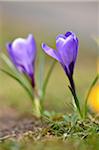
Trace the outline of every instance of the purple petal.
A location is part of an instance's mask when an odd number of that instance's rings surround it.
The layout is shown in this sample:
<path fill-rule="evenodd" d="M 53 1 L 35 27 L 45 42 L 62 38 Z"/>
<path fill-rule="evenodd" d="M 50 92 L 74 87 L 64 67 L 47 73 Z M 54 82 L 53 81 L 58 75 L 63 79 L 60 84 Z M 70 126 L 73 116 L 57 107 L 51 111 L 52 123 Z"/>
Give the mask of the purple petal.
<path fill-rule="evenodd" d="M 70 32 L 66 32 L 65 36 L 66 38 L 70 36 L 71 35 L 74 39 L 77 45 L 78 45 L 78 39 L 75 34 L 71 31 L 72 32 L 68 31 Z"/>
<path fill-rule="evenodd" d="M 51 48 L 44 43 L 42 43 L 42 48 L 46 54 L 47 54 L 55 59 L 61 63 L 62 63 L 62 61 L 59 53 L 57 53 L 59 52 Z"/>
<path fill-rule="evenodd" d="M 61 49 L 63 46 L 66 40 L 66 39 L 65 35 L 61 34 L 57 36 L 56 39 L 56 47 L 58 51 L 61 51 Z"/>
<path fill-rule="evenodd" d="M 13 42 L 11 48 L 12 46 L 12 51 L 15 59 L 18 64 L 23 64 L 27 62 L 29 60 L 26 58 L 29 58 L 27 51 L 28 51 L 28 46 L 27 48 L 26 41 L 24 39 L 20 38 L 17 39 Z"/>
<path fill-rule="evenodd" d="M 35 40 L 32 34 L 29 34 L 27 39 L 27 43 L 28 51 L 27 51 L 29 56 L 32 57 L 31 59 L 35 60 L 37 51 L 36 44 Z"/>
<path fill-rule="evenodd" d="M 7 46 L 7 50 L 12 61 L 16 66 L 16 64 L 15 60 L 12 49 L 12 44 L 11 43 L 7 43 L 6 48 Z"/>

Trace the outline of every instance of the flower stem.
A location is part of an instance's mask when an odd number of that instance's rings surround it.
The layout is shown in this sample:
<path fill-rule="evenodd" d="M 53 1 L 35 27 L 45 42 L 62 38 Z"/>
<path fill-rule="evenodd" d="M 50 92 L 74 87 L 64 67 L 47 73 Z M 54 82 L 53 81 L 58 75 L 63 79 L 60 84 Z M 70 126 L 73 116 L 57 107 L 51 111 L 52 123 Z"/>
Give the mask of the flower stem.
<path fill-rule="evenodd" d="M 79 102 L 76 92 L 75 88 L 75 84 L 72 76 L 69 80 L 70 81 L 70 85 L 69 88 L 73 96 L 75 104 L 79 113 L 79 114 L 82 119 L 82 115 Z"/>
<path fill-rule="evenodd" d="M 36 117 L 40 118 L 42 113 L 42 110 L 39 97 L 35 96 L 34 98 L 33 107 L 33 112 Z"/>

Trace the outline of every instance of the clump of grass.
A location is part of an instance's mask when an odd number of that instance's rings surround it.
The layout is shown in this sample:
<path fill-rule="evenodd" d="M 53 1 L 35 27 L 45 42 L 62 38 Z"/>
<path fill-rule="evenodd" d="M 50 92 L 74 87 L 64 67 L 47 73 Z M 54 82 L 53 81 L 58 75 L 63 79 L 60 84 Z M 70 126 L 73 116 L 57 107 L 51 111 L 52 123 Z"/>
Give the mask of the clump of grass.
<path fill-rule="evenodd" d="M 60 138 L 64 140 L 67 139 L 75 137 L 77 137 L 81 139 L 85 139 L 94 134 L 98 136 L 99 136 L 99 122 L 96 120 L 92 118 L 90 118 L 90 115 L 85 121 L 85 119 L 83 120 L 79 119 L 76 114 L 67 115 L 63 115 L 59 114 L 61 115 L 58 114 L 58 115 L 50 117 L 51 118 L 47 118 L 48 127 L 44 129 L 44 134 L 47 134 L 52 135 L 56 137 L 58 136 Z"/>

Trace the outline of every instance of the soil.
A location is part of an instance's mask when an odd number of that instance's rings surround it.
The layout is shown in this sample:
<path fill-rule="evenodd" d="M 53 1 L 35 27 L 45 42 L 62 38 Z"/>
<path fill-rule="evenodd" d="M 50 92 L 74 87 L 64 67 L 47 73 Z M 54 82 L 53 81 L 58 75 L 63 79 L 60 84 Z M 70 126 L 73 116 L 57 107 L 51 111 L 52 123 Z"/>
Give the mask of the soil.
<path fill-rule="evenodd" d="M 18 139 L 24 135 L 27 135 L 27 133 L 36 133 L 40 131 L 41 131 L 41 130 L 44 126 L 41 120 L 37 118 L 30 114 L 22 114 L 21 116 L 12 108 L 4 108 L 0 109 L 0 141 L 7 140 L 5 139 L 12 138 L 16 138 Z"/>

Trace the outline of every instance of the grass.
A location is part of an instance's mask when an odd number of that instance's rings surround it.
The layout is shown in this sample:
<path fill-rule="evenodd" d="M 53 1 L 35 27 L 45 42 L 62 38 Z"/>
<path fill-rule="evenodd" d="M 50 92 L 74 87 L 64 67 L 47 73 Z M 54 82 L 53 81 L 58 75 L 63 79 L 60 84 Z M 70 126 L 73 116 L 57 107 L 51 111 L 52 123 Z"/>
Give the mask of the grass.
<path fill-rule="evenodd" d="M 49 120 L 49 126 L 46 130 L 45 128 L 45 132 L 47 131 L 48 133 L 57 137 L 59 137 L 64 140 L 71 138 L 85 139 L 85 140 L 89 138 L 89 137 L 93 135 L 98 135 L 99 137 L 99 121 L 96 120 L 92 118 L 88 118 L 85 120 L 78 119 L 77 114 L 73 113 L 75 114 L 67 115 L 61 115 L 57 116 L 57 115 L 51 118 L 51 120 Z"/>

